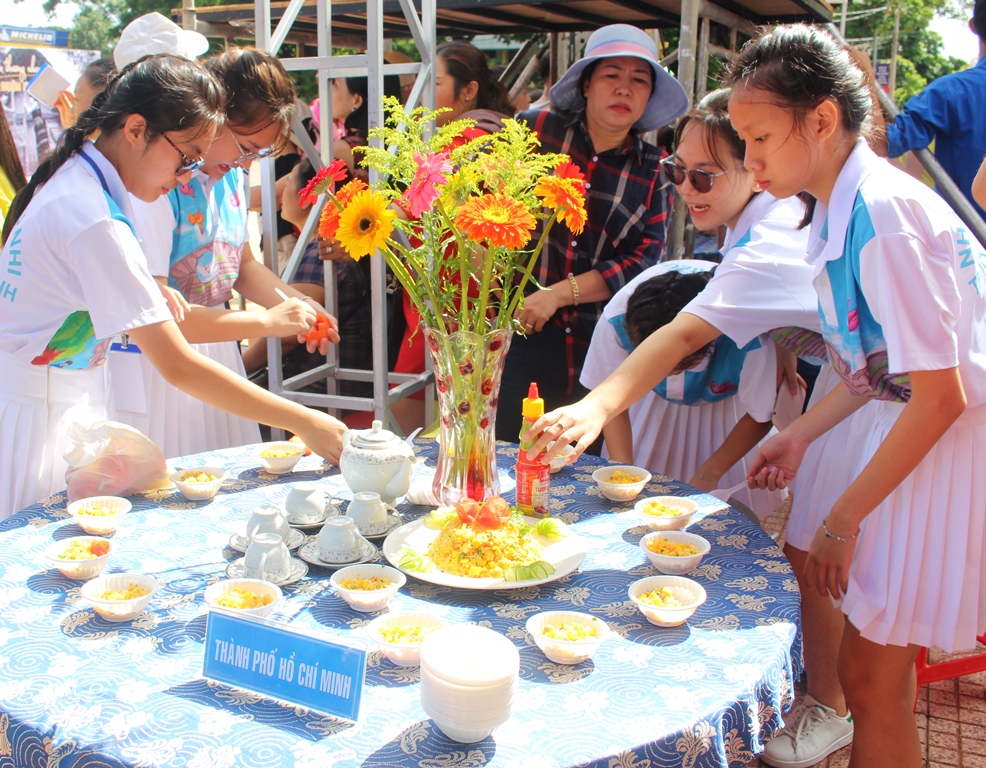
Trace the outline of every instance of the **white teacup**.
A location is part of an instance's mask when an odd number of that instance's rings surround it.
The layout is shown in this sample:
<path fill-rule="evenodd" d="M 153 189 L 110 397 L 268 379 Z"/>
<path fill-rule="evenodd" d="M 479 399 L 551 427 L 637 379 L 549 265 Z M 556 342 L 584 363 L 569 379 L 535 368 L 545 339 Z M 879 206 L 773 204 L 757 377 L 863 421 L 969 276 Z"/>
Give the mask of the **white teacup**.
<path fill-rule="evenodd" d="M 384 533 L 388 526 L 388 511 L 393 510 L 396 514 L 396 509 L 382 501 L 380 495 L 375 492 L 357 492 L 348 507 L 347 514 L 355 523 L 361 534 L 371 536 Z"/>
<path fill-rule="evenodd" d="M 246 551 L 243 564 L 245 577 L 277 582 L 288 578 L 290 571 L 290 553 L 282 538 L 276 534 L 264 533 L 258 533 L 253 538 Z"/>
<path fill-rule="evenodd" d="M 299 482 L 293 484 L 284 504 L 288 519 L 295 524 L 305 524 L 321 522 L 325 518 L 330 506 L 330 500 L 322 490 L 313 482 Z"/>
<path fill-rule="evenodd" d="M 280 508 L 272 505 L 261 505 L 254 509 L 246 527 L 246 538 L 249 542 L 259 534 L 275 534 L 286 541 L 290 533 L 290 527 L 284 514 Z"/>
<path fill-rule="evenodd" d="M 345 516 L 329 518 L 319 533 L 317 541 L 320 560 L 334 563 L 351 562 L 360 558 L 364 541 L 351 517 Z"/>

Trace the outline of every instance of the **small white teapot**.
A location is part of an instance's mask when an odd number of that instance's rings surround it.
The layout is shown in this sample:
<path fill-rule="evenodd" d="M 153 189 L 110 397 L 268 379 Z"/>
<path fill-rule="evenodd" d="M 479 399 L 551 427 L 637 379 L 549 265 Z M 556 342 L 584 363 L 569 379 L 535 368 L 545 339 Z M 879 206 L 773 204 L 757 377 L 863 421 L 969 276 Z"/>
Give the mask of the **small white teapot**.
<path fill-rule="evenodd" d="M 343 448 L 340 460 L 340 468 L 346 484 L 354 492 L 373 492 L 378 494 L 385 504 L 393 504 L 397 497 L 405 495 L 409 489 L 413 467 L 416 462 L 412 447 L 390 431 L 382 429 L 382 422 L 373 420 L 371 430 L 348 431 L 343 434 Z"/>

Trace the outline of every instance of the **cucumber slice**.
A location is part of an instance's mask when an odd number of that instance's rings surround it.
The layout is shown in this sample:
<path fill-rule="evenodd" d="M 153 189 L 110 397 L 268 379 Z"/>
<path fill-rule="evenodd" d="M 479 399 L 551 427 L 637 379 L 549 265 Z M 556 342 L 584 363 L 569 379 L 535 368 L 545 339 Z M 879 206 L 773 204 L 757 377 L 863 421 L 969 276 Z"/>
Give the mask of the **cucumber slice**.
<path fill-rule="evenodd" d="M 429 564 L 428 558 L 405 546 L 398 554 L 398 567 L 403 570 L 422 572 L 428 570 Z"/>
<path fill-rule="evenodd" d="M 540 520 L 535 524 L 534 528 L 537 533 L 547 539 L 553 541 L 561 539 L 569 535 L 568 526 L 562 521 L 556 518 L 547 517 Z"/>

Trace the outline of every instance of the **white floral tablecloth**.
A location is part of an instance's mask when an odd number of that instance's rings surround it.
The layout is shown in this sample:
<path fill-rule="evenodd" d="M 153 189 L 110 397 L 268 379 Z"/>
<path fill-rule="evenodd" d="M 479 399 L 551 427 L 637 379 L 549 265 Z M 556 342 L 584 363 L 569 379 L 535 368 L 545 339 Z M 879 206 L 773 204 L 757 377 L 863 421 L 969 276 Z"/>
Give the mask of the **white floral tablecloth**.
<path fill-rule="evenodd" d="M 155 574 L 165 585 L 142 616 L 130 623 L 110 624 L 96 616 L 79 594 L 80 584 L 49 568 L 41 555 L 52 542 L 82 533 L 66 512 L 64 495 L 55 495 L 0 524 L 0 768 L 159 766 L 190 768 L 272 768 L 500 766 L 507 768 L 578 766 L 622 768 L 741 766 L 753 758 L 780 724 L 802 666 L 799 593 L 791 568 L 771 538 L 740 514 L 680 483 L 656 477 L 644 492 L 694 496 L 703 507 L 689 529 L 710 539 L 712 550 L 693 575 L 706 587 L 708 600 L 684 627 L 665 629 L 650 625 L 627 598 L 628 583 L 655 572 L 637 545 L 644 531 L 635 525 L 630 504 L 615 504 L 600 497 L 590 475 L 604 461 L 589 456 L 552 477 L 552 510 L 589 543 L 587 559 L 574 574 L 543 587 L 491 592 L 464 591 L 410 580 L 391 605 L 442 613 L 449 620 L 477 622 L 505 634 L 521 651 L 521 696 L 515 716 L 485 741 L 467 746 L 450 741 L 439 732 L 419 707 L 418 670 L 396 668 L 374 651 L 369 660 L 360 722 L 343 721 L 208 681 L 201 677 L 206 620 L 203 592 L 238 554 L 225 545 L 259 503 L 283 501 L 291 481 L 313 480 L 338 495 L 349 496 L 337 469 L 309 456 L 286 478 L 265 474 L 246 447 L 174 462 L 178 465 L 221 464 L 232 477 L 212 503 L 190 503 L 171 491 L 132 497 L 134 507 L 114 537 L 117 547 L 106 572 L 134 570 Z M 547 661 L 523 628 L 530 614 L 547 609 L 585 610 L 607 621 L 615 632 L 590 662 L 570 667 Z M 303 581 L 285 588 L 286 604 L 271 617 L 337 639 L 356 636 L 373 615 L 356 614 L 329 588 L 330 571 L 313 567 Z M 517 446 L 500 445 L 499 463 L 512 467 Z M 417 453 L 434 458 L 434 442 L 418 440 Z M 401 505 L 407 520 L 427 510 Z"/>

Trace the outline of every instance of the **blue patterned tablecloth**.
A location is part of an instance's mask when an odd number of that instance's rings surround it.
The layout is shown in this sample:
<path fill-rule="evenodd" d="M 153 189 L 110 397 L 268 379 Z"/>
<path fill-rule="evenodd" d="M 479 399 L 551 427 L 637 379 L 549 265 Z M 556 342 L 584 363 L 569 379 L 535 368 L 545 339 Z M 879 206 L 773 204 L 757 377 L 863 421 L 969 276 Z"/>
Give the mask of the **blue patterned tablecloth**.
<path fill-rule="evenodd" d="M 779 725 L 802 667 L 799 594 L 791 568 L 772 539 L 737 512 L 683 484 L 655 477 L 644 493 L 694 496 L 702 508 L 689 529 L 710 539 L 713 548 L 693 576 L 705 586 L 709 599 L 683 627 L 667 629 L 650 625 L 627 598 L 628 583 L 655 572 L 637 545 L 644 531 L 635 525 L 630 504 L 614 504 L 599 496 L 590 474 L 604 461 L 589 456 L 552 477 L 552 510 L 588 542 L 588 555 L 577 572 L 545 586 L 483 593 L 440 587 L 410 578 L 391 606 L 439 612 L 450 620 L 477 622 L 505 634 L 521 652 L 521 695 L 515 716 L 486 740 L 469 746 L 452 742 L 439 732 L 419 707 L 419 669 L 398 669 L 376 652 L 370 654 L 360 722 L 346 722 L 205 680 L 201 676 L 206 615 L 203 592 L 238 554 L 225 545 L 259 503 L 284 501 L 290 481 L 312 480 L 340 495 L 348 495 L 337 469 L 309 456 L 286 478 L 263 473 L 247 446 L 176 463 L 179 467 L 201 463 L 225 466 L 231 478 L 212 503 L 192 503 L 169 491 L 133 497 L 134 507 L 114 537 L 117 547 L 105 572 L 133 570 L 156 574 L 165 585 L 142 616 L 130 623 L 110 624 L 97 617 L 79 593 L 81 584 L 48 567 L 41 554 L 54 541 L 82 533 L 66 512 L 64 495 L 56 495 L 0 524 L 0 768 L 159 766 L 171 768 L 274 768 L 500 766 L 507 768 L 705 766 L 740 766 L 752 759 Z M 523 626 L 532 613 L 553 609 L 585 610 L 607 621 L 614 632 L 588 663 L 566 667 L 546 660 Z M 313 567 L 305 580 L 285 589 L 286 603 L 271 617 L 332 638 L 355 637 L 373 616 L 353 612 L 329 587 L 330 571 Z M 500 446 L 499 461 L 504 468 L 515 462 L 517 446 Z M 434 443 L 418 440 L 417 453 L 434 457 Z M 406 520 L 427 510 L 403 505 Z"/>

